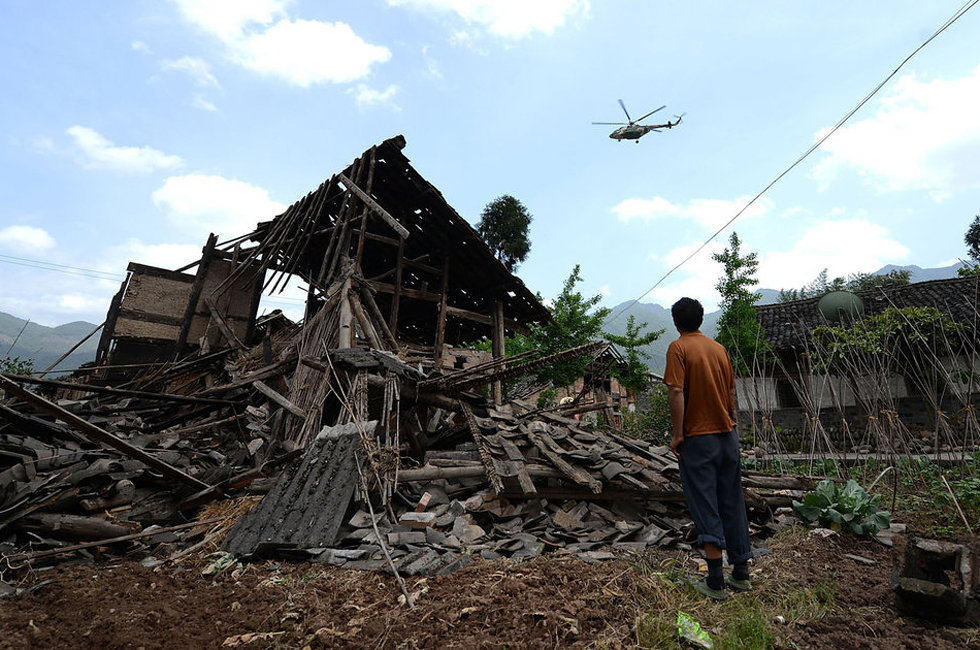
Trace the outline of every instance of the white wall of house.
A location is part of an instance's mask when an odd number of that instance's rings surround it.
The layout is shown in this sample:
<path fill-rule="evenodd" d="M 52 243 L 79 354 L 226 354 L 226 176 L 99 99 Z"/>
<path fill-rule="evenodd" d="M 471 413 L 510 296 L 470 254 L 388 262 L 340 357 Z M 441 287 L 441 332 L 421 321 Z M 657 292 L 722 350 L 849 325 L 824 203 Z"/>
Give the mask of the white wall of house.
<path fill-rule="evenodd" d="M 777 402 L 775 380 L 770 377 L 741 377 L 736 379 L 736 388 L 737 408 L 741 411 L 766 411 L 773 410 L 779 407 Z"/>

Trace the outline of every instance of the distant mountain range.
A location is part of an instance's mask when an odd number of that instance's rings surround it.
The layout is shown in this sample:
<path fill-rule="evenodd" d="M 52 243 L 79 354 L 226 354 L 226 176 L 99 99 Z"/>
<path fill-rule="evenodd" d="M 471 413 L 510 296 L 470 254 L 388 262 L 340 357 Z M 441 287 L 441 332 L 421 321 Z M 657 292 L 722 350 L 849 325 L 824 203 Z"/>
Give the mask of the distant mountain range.
<path fill-rule="evenodd" d="M 635 316 L 636 323 L 648 323 L 647 332 L 665 328 L 665 333 L 656 341 L 642 349 L 650 355 L 647 363 L 652 372 L 659 374 L 663 372 L 667 347 L 677 336 L 669 309 L 654 303 L 636 303 L 628 308 L 612 322 L 606 321 L 603 330 L 616 335 L 624 335 L 629 315 Z M 914 265 L 904 266 L 886 265 L 873 274 L 883 275 L 895 270 L 906 270 L 910 272 L 910 282 L 914 283 L 942 279 L 957 277 L 957 271 L 963 264 L 959 263 L 951 266 L 936 268 L 923 268 Z M 721 310 L 705 314 L 702 330 L 704 334 L 713 337 L 717 331 L 717 324 L 721 314 Z M 780 290 L 770 289 L 761 289 L 755 292 L 761 296 L 758 305 L 778 303 Z M 612 308 L 612 314 L 618 314 L 623 307 L 630 303 L 622 303 Z"/>
<path fill-rule="evenodd" d="M 9 357 L 18 357 L 22 360 L 33 360 L 34 370 L 44 370 L 52 364 L 63 354 L 95 329 L 95 324 L 82 321 L 78 321 L 54 327 L 49 327 L 26 321 L 6 313 L 0 312 L 0 358 Z M 84 363 L 93 361 L 99 340 L 99 333 L 90 338 L 75 351 L 59 364 L 58 368 L 73 369 Z"/>
<path fill-rule="evenodd" d="M 41 326 L 0 311 L 0 357 L 19 357 L 23 359 L 33 359 L 35 370 L 43 370 L 95 328 L 95 324 L 78 321 L 54 327 Z M 604 331 L 619 335 L 624 334 L 628 317 L 634 314 L 637 323 L 648 323 L 648 330 L 666 329 L 665 333 L 655 342 L 643 349 L 651 355 L 648 364 L 653 372 L 662 374 L 667 346 L 676 336 L 669 309 L 654 303 L 635 303 L 614 321 L 605 323 Z M 962 264 L 956 264 L 948 267 L 932 268 L 887 265 L 874 273 L 880 275 L 895 270 L 909 270 L 911 283 L 955 277 Z M 71 369 L 94 360 L 99 338 L 98 334 L 89 339 L 57 367 Z M 721 312 L 715 311 L 705 315 L 702 331 L 709 336 L 715 335 Z M 779 301 L 779 290 L 759 289 L 760 304 L 771 304 Z M 612 314 L 618 314 L 626 302 L 612 308 Z"/>

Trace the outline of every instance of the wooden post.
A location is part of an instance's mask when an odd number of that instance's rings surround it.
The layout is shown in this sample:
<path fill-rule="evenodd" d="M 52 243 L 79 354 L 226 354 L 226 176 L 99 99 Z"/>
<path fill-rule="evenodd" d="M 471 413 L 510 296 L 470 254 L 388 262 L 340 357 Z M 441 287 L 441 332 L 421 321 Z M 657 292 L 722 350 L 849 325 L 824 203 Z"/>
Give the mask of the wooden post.
<path fill-rule="evenodd" d="M 448 255 L 444 261 L 440 296 L 439 311 L 437 317 L 437 325 L 435 343 L 435 347 L 434 370 L 440 370 L 443 363 L 444 352 L 445 332 L 447 313 L 448 284 L 449 280 L 449 267 L 450 261 Z"/>
<path fill-rule="evenodd" d="M 353 347 L 352 309 L 350 303 L 350 293 L 351 283 L 348 275 L 344 282 L 340 294 L 339 329 L 337 348 L 344 349 Z"/>
<path fill-rule="evenodd" d="M 361 302 L 367 309 L 379 331 L 378 332 L 387 344 L 389 351 L 397 352 L 398 348 L 398 342 L 388 327 L 374 299 L 370 288 L 366 285 L 362 284 L 360 288 Z"/>
<path fill-rule="evenodd" d="M 372 348 L 380 350 L 383 349 L 383 345 L 374 326 L 369 319 L 360 301 L 353 292 L 348 299 L 354 316 L 362 331 Z"/>
<path fill-rule="evenodd" d="M 187 339 L 206 277 L 210 263 L 218 237 L 213 233 L 211 233 L 203 250 L 195 279 L 192 285 L 180 332 L 177 340 L 174 345 L 174 351 L 175 357 L 179 357 L 184 351 Z"/>
<path fill-rule="evenodd" d="M 391 312 L 389 318 L 389 328 L 395 338 L 398 338 L 397 330 L 398 320 L 398 315 L 402 286 L 402 281 L 404 258 L 404 251 L 405 241 L 401 238 L 398 248 L 395 274 L 394 291 L 392 298 Z"/>
<path fill-rule="evenodd" d="M 503 301 L 497 300 L 494 306 L 492 333 L 492 355 L 495 360 L 505 357 L 505 340 L 504 308 Z M 502 381 L 499 379 L 494 381 L 493 386 L 493 397 L 495 405 L 501 405 L 503 402 L 503 396 Z"/>

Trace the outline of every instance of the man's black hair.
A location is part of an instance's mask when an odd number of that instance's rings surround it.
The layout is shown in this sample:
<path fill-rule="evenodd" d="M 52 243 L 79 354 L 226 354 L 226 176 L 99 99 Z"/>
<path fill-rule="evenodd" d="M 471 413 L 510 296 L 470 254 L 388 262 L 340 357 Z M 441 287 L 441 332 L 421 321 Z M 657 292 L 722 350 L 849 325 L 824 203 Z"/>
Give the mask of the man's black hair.
<path fill-rule="evenodd" d="M 671 311 L 675 326 L 682 332 L 691 332 L 699 329 L 703 321 L 704 311 L 700 302 L 694 299 L 683 297 L 672 306 Z"/>

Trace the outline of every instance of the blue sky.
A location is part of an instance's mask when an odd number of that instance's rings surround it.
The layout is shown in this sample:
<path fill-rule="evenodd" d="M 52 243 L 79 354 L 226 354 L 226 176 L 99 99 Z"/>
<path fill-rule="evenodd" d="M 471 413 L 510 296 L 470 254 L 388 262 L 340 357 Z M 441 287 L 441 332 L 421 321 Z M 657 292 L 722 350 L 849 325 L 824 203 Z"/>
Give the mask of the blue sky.
<path fill-rule="evenodd" d="M 638 297 L 719 227 L 873 88 L 962 5 L 958 2 L 685 2 L 549 0 L 364 0 L 354 3 L 273 0 L 135 0 L 128 2 L 0 0 L 0 310 L 47 325 L 77 320 L 100 322 L 130 260 L 176 269 L 196 258 L 210 231 L 231 239 L 278 213 L 373 144 L 401 132 L 414 165 L 474 225 L 485 203 L 504 193 L 516 195 L 533 213 L 531 254 L 518 273 L 531 289 L 553 297 L 575 264 L 582 264 L 583 292 L 603 294 L 608 307 Z M 965 255 L 963 235 L 980 205 L 980 9 L 973 9 L 921 52 L 841 130 L 762 198 L 732 226 L 760 260 L 761 287 L 800 287 L 827 267 L 831 275 L 875 270 L 885 264 L 946 265 Z M 723 247 L 730 230 L 643 300 L 665 304 L 687 293 L 714 307 L 719 269 L 709 253 Z M 686 112 L 682 126 L 631 143 L 610 140 L 608 128 L 590 122 L 620 120 L 620 97 L 635 117 L 666 103 L 658 118 Z M 267 302 L 298 313 L 300 287 Z"/>

